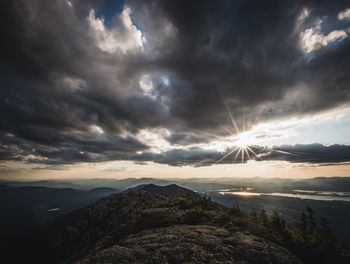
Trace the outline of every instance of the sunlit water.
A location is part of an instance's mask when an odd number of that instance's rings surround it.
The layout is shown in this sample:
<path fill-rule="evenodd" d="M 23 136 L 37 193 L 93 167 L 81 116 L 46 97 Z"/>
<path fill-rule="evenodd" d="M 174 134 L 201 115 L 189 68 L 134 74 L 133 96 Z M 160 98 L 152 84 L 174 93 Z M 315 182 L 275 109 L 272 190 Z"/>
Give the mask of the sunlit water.
<path fill-rule="evenodd" d="M 302 190 L 293 190 L 293 192 L 303 193 L 307 193 L 321 195 L 339 196 L 346 196 L 350 197 L 350 192 L 340 192 L 324 191 L 318 191 Z"/>
<path fill-rule="evenodd" d="M 286 197 L 304 199 L 314 200 L 327 201 L 346 201 L 350 202 L 350 197 L 342 196 L 325 195 L 309 194 L 303 194 L 295 193 L 297 194 L 291 193 L 281 193 L 275 192 L 277 193 L 266 193 L 262 195 L 277 196 Z"/>
<path fill-rule="evenodd" d="M 260 193 L 246 192 L 232 192 L 228 191 L 226 192 L 222 191 L 218 193 L 223 195 L 228 194 L 235 195 L 246 196 L 257 196 L 261 195 Z"/>
<path fill-rule="evenodd" d="M 60 211 L 60 208 L 50 208 L 52 209 L 48 209 L 48 212 Z"/>
<path fill-rule="evenodd" d="M 274 196 L 294 198 L 300 199 L 304 199 L 324 201 L 345 201 L 350 202 L 350 192 L 341 192 L 321 191 L 299 190 L 293 190 L 293 193 L 282 193 L 278 192 L 268 193 L 261 193 L 241 191 L 225 191 L 221 190 L 217 192 L 222 195 L 228 195 L 243 196 L 247 197 L 252 196 Z"/>

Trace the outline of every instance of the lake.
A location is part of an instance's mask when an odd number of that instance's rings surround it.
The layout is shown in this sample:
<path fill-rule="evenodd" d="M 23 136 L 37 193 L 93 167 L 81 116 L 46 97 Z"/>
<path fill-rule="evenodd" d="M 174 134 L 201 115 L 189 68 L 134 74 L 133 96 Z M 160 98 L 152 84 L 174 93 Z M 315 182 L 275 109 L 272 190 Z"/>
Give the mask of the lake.
<path fill-rule="evenodd" d="M 252 196 L 276 196 L 293 198 L 302 199 L 316 200 L 323 201 L 345 201 L 350 202 L 350 192 L 340 192 L 324 191 L 302 190 L 293 190 L 292 192 L 288 193 L 274 192 L 270 193 L 242 191 L 241 191 L 218 190 L 217 193 L 224 195 L 247 196 L 245 197 Z"/>

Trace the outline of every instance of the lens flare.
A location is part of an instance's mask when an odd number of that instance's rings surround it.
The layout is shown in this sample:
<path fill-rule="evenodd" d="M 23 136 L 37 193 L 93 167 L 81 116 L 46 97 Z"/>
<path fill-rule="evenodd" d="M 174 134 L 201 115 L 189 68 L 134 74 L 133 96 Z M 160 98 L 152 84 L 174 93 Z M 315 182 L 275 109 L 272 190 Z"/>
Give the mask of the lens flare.
<path fill-rule="evenodd" d="M 250 159 L 261 160 L 261 156 L 268 152 L 282 152 L 282 151 L 267 147 L 268 146 L 260 146 L 258 145 L 261 141 L 256 135 L 250 131 L 246 131 L 246 114 L 244 109 L 242 126 L 240 130 L 234 118 L 234 116 L 229 107 L 220 92 L 221 98 L 228 116 L 232 124 L 228 127 L 224 125 L 218 120 L 215 121 L 219 126 L 229 134 L 228 136 L 216 135 L 215 134 L 185 127 L 177 124 L 178 127 L 197 133 L 212 137 L 218 139 L 214 143 L 217 147 L 218 141 L 220 145 L 225 147 L 226 151 L 220 159 L 214 163 L 217 164 L 223 161 L 232 155 L 233 159 L 233 163 L 239 162 L 244 163 Z M 283 150 L 283 153 L 291 155 L 299 155 L 296 153 Z M 258 150 L 258 154 L 254 151 Z"/>
<path fill-rule="evenodd" d="M 222 99 L 229 117 L 232 123 L 233 129 L 233 131 L 237 131 L 235 135 L 230 129 L 225 127 L 226 126 L 221 125 L 230 135 L 229 141 L 230 140 L 231 141 L 233 146 L 233 150 L 230 151 L 217 161 L 216 164 L 219 163 L 232 154 L 234 157 L 233 162 L 235 162 L 236 161 L 239 156 L 241 161 L 243 164 L 245 160 L 245 156 L 247 156 L 246 160 L 251 159 L 251 155 L 257 157 L 257 155 L 250 147 L 254 141 L 254 139 L 250 134 L 245 132 L 246 125 L 245 122 L 246 121 L 245 114 L 245 110 L 244 112 L 243 119 L 242 130 L 240 131 L 237 124 L 234 119 L 233 115 L 230 110 L 224 99 Z"/>

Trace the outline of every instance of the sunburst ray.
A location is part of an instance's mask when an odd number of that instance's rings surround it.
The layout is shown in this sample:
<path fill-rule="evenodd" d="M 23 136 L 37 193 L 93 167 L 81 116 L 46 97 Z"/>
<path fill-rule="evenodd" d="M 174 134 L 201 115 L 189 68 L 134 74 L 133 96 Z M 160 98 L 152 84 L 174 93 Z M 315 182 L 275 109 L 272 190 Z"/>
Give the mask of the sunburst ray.
<path fill-rule="evenodd" d="M 243 113 L 242 132 L 238 127 L 233 117 L 233 115 L 224 99 L 222 95 L 221 96 L 222 100 L 225 107 L 228 115 L 232 123 L 235 133 L 233 131 L 222 124 L 217 120 L 215 122 L 226 131 L 227 131 L 230 137 L 225 137 L 202 131 L 190 128 L 188 128 L 178 125 L 178 127 L 201 134 L 214 137 L 221 140 L 226 142 L 230 142 L 234 147 L 234 148 L 225 154 L 220 159 L 215 162 L 216 165 L 221 162 L 230 155 L 234 155 L 233 162 L 234 164 L 237 159 L 240 155 L 241 162 L 243 163 L 255 157 L 260 160 L 262 159 L 259 156 L 252 148 L 255 148 L 260 150 L 264 148 L 257 146 L 248 144 L 250 139 L 255 140 L 252 138 L 246 138 L 245 132 L 247 127 L 246 126 L 246 109 L 245 107 Z M 271 151 L 279 151 L 275 150 L 271 149 Z M 293 152 L 289 154 L 294 154 Z"/>
<path fill-rule="evenodd" d="M 224 156 L 215 163 L 216 164 L 220 162 L 235 151 L 240 147 L 237 147 L 231 151 Z"/>
<path fill-rule="evenodd" d="M 247 148 L 245 148 L 245 151 L 249 159 L 251 159 L 250 155 Z M 248 147 L 248 146 L 247 145 L 247 147 Z"/>
<path fill-rule="evenodd" d="M 230 118 L 233 125 L 233 126 L 238 134 L 240 133 L 240 132 L 236 123 L 230 110 L 228 106 L 225 101 L 224 99 L 223 102 L 227 111 L 228 114 Z"/>
<path fill-rule="evenodd" d="M 235 162 L 241 150 L 242 149 L 238 147 L 238 150 L 234 158 L 233 162 Z"/>
<path fill-rule="evenodd" d="M 232 141 L 224 137 L 216 135 L 211 133 L 198 130 L 190 128 L 184 127 L 180 125 L 176 125 L 177 127 L 191 131 L 199 133 L 205 135 L 214 137 L 222 140 L 227 142 L 231 142 Z"/>
<path fill-rule="evenodd" d="M 244 162 L 245 150 L 244 152 L 245 148 L 243 146 L 241 149 L 241 160 L 243 164 Z"/>

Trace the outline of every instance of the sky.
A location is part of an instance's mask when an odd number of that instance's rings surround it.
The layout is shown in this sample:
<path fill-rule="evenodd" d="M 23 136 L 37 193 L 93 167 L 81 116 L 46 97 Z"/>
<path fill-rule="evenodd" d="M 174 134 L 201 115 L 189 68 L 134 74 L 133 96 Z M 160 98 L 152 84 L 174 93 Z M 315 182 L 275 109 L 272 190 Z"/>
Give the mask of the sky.
<path fill-rule="evenodd" d="M 303 1 L 299 0 L 241 1 L 123 0 L 3 0 L 0 4 L 0 145 L 0 179 L 88 178 L 92 177 L 115 178 L 138 177 L 269 177 L 302 178 L 321 176 L 350 176 L 350 1 Z"/>

